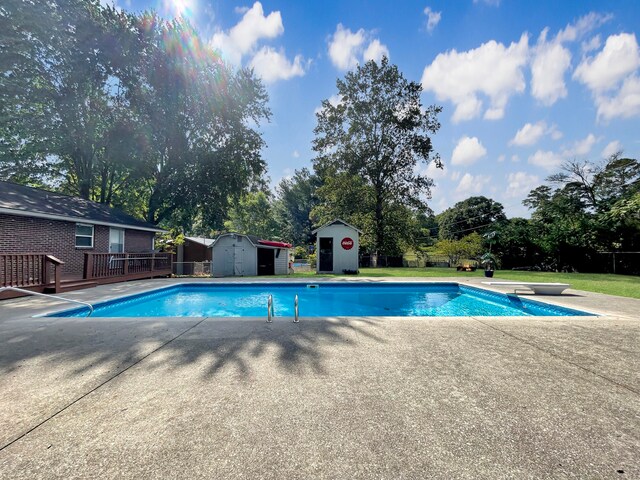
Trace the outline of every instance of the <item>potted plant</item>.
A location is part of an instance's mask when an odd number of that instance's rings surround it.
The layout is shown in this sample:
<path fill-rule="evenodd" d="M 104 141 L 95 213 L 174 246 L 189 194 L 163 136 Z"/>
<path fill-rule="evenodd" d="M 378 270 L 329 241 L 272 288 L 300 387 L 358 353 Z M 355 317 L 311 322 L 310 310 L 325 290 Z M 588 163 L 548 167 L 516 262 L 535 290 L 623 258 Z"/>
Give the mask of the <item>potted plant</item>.
<path fill-rule="evenodd" d="M 485 277 L 493 277 L 494 271 L 497 264 L 497 260 L 493 254 L 487 251 L 481 258 L 481 262 L 484 266 L 485 270 Z"/>

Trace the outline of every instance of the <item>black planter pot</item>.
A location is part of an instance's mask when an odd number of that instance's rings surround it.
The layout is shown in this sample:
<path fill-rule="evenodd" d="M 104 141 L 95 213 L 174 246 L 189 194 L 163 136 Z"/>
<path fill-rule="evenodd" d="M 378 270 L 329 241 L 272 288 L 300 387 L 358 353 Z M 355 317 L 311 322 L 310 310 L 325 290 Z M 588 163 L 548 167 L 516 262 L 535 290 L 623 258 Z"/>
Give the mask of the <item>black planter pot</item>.
<path fill-rule="evenodd" d="M 494 274 L 494 271 L 492 270 L 485 270 L 484 273 L 485 277 L 492 278 Z"/>

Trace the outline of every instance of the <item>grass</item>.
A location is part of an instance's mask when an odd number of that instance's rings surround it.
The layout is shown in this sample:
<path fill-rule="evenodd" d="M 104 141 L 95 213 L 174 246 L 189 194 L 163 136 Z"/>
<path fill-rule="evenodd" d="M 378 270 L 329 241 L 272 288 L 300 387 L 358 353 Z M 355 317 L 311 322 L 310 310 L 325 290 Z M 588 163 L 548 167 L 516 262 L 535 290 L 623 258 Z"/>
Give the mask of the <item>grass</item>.
<path fill-rule="evenodd" d="M 555 282 L 571 284 L 574 289 L 640 299 L 640 277 L 636 276 L 607 274 L 573 273 L 539 272 L 501 270 L 495 272 L 494 279 L 529 282 Z M 375 277 L 422 277 L 426 278 L 443 277 L 484 277 L 484 270 L 479 270 L 472 272 L 459 272 L 454 268 L 444 268 L 431 267 L 427 268 L 360 268 L 360 276 Z M 313 272 L 302 272 L 291 275 L 295 277 L 337 277 L 346 275 L 317 275 Z"/>

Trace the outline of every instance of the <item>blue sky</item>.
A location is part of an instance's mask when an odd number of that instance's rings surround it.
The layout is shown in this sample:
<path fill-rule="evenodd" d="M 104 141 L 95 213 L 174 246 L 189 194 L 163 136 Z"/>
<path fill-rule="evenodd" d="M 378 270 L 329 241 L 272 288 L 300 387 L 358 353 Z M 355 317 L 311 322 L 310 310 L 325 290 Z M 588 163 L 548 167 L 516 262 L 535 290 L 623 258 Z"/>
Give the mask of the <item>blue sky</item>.
<path fill-rule="evenodd" d="M 472 195 L 485 195 L 503 203 L 508 216 L 530 216 L 521 203 L 531 189 L 539 185 L 566 160 L 599 160 L 620 149 L 630 158 L 640 158 L 640 50 L 637 37 L 640 24 L 640 3 L 636 1 L 512 1 L 508 0 L 408 1 L 264 1 L 260 2 L 189 0 L 117 0 L 116 6 L 130 10 L 154 9 L 167 18 L 185 15 L 203 35 L 232 64 L 253 67 L 267 85 L 273 117 L 262 129 L 268 146 L 264 152 L 272 183 L 311 163 L 315 113 L 321 102 L 336 94 L 335 80 L 358 63 L 387 54 L 408 79 L 423 82 L 423 103 L 442 105 L 441 128 L 434 138 L 434 147 L 445 163 L 444 172 L 425 167 L 436 182 L 429 204 L 436 213 Z"/>

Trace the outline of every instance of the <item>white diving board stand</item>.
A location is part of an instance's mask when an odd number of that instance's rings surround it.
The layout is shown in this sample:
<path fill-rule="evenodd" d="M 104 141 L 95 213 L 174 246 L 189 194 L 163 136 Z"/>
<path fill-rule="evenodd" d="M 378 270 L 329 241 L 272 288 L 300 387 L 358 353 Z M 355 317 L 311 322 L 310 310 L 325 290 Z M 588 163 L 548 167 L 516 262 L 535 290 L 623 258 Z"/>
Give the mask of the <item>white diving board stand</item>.
<path fill-rule="evenodd" d="M 503 281 L 498 281 L 494 282 L 490 281 L 480 283 L 492 286 L 514 287 L 514 293 L 517 293 L 518 288 L 525 288 L 531 290 L 536 294 L 547 295 L 560 295 L 565 289 L 570 288 L 571 284 L 557 283 L 545 283 L 525 282 Z"/>

